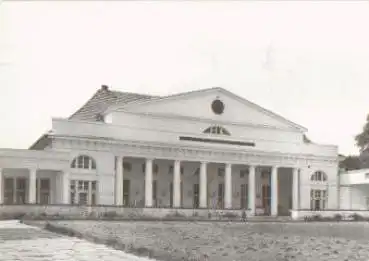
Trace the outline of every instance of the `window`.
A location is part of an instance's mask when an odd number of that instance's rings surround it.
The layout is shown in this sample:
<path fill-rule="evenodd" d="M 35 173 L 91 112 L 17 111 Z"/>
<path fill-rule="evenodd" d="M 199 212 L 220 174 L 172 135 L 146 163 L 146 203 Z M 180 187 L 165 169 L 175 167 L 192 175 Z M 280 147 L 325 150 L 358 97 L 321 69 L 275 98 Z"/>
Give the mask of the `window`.
<path fill-rule="evenodd" d="M 247 209 L 248 207 L 248 184 L 241 184 L 241 190 L 240 205 L 241 209 Z"/>
<path fill-rule="evenodd" d="M 218 168 L 218 177 L 224 177 L 225 169 L 223 168 Z"/>
<path fill-rule="evenodd" d="M 4 187 L 4 204 L 14 204 L 14 185 L 15 179 L 13 178 L 5 178 Z"/>
<path fill-rule="evenodd" d="M 131 185 L 130 184 L 130 180 L 126 179 L 124 179 L 123 184 L 123 205 L 125 206 L 129 206 L 130 202 L 130 189 Z"/>
<path fill-rule="evenodd" d="M 217 208 L 222 209 L 224 208 L 224 185 L 225 184 L 222 183 L 218 184 L 218 201 Z"/>
<path fill-rule="evenodd" d="M 123 167 L 124 171 L 126 171 L 130 172 L 132 168 L 132 164 L 128 162 L 123 162 Z"/>
<path fill-rule="evenodd" d="M 249 172 L 248 170 L 240 170 L 240 178 L 244 178 L 248 176 Z"/>
<path fill-rule="evenodd" d="M 311 175 L 311 181 L 320 182 L 327 181 L 327 176 L 324 172 L 320 171 L 317 171 Z"/>
<path fill-rule="evenodd" d="M 199 208 L 199 184 L 193 184 L 193 208 Z"/>
<path fill-rule="evenodd" d="M 71 168 L 83 169 L 87 169 L 94 170 L 96 169 L 96 163 L 94 159 L 89 156 L 84 155 L 80 155 L 72 161 Z"/>
<path fill-rule="evenodd" d="M 16 204 L 25 204 L 26 202 L 26 178 L 17 178 L 16 181 Z"/>
<path fill-rule="evenodd" d="M 224 135 L 228 135 L 229 137 L 230 133 L 230 132 L 223 127 L 216 125 L 212 126 L 211 126 L 204 130 L 203 133 L 211 134 Z"/>
<path fill-rule="evenodd" d="M 97 203 L 97 181 L 72 180 L 71 179 L 70 186 L 70 204 L 89 205 L 96 205 Z"/>
<path fill-rule="evenodd" d="M 36 196 L 36 200 L 37 204 L 45 205 L 50 203 L 50 179 L 46 178 L 42 179 L 37 179 L 36 185 L 36 189 L 37 193 Z"/>
<path fill-rule="evenodd" d="M 311 200 L 310 204 L 311 210 L 316 211 L 323 210 L 326 208 L 327 202 L 327 191 L 325 190 L 312 189 L 310 192 L 310 200 Z"/>

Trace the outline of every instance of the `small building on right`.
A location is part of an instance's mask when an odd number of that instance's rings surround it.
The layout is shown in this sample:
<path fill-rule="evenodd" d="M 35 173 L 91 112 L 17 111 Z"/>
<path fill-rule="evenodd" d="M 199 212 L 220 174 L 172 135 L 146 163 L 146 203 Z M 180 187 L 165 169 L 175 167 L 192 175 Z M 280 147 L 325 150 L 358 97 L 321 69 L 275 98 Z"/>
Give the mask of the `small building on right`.
<path fill-rule="evenodd" d="M 339 188 L 339 201 L 341 210 L 369 210 L 369 168 L 361 169 L 342 172 L 340 173 L 339 178 L 340 185 Z"/>

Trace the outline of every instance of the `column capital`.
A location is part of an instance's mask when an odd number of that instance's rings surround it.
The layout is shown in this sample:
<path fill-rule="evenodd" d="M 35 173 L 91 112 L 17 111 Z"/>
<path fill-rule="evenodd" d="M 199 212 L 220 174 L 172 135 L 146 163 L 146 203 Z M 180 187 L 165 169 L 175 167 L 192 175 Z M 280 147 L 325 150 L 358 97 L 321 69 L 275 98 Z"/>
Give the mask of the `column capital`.
<path fill-rule="evenodd" d="M 206 161 L 200 161 L 200 164 L 202 165 L 206 165 L 210 162 Z"/>
<path fill-rule="evenodd" d="M 146 163 L 147 162 L 152 161 L 150 162 L 154 161 L 154 158 L 145 158 Z"/>
<path fill-rule="evenodd" d="M 223 164 L 225 164 L 225 167 L 230 167 L 234 164 L 228 162 Z"/>

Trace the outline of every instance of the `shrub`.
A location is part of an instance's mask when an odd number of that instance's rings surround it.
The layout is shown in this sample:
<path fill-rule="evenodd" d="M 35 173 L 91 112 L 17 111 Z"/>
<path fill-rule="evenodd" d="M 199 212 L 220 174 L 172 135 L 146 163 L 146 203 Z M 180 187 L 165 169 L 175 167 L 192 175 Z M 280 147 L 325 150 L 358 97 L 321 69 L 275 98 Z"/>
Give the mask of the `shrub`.
<path fill-rule="evenodd" d="M 349 216 L 350 218 L 351 219 L 355 221 L 363 221 L 366 219 L 364 217 L 356 213 L 353 214 Z"/>
<path fill-rule="evenodd" d="M 227 212 L 223 214 L 223 217 L 230 218 L 230 219 L 233 218 L 238 218 L 238 215 L 232 212 Z"/>
<path fill-rule="evenodd" d="M 108 211 L 104 213 L 103 216 L 103 217 L 108 218 L 115 218 L 117 216 L 117 212 L 115 211 Z"/>
<path fill-rule="evenodd" d="M 317 214 L 316 214 L 312 216 L 304 216 L 304 220 L 305 222 L 320 221 L 324 221 L 324 219 L 321 215 Z"/>
<path fill-rule="evenodd" d="M 341 221 L 343 218 L 341 214 L 335 214 L 333 218 L 334 221 Z"/>

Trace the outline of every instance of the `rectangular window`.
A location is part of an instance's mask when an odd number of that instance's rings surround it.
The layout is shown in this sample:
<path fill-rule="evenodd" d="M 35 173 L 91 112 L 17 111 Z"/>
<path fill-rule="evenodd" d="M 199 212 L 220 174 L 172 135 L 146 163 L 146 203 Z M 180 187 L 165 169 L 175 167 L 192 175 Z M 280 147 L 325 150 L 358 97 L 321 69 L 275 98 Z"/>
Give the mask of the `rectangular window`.
<path fill-rule="evenodd" d="M 45 205 L 50 203 L 50 179 L 46 178 L 44 179 L 40 179 L 39 177 L 36 182 L 36 200 L 37 204 Z"/>
<path fill-rule="evenodd" d="M 96 204 L 97 194 L 97 181 L 72 180 L 71 179 L 70 186 L 70 204 L 89 205 L 94 205 Z"/>
<path fill-rule="evenodd" d="M 130 196 L 129 198 L 130 192 L 130 180 L 126 179 L 124 179 L 123 184 L 123 205 L 125 206 L 129 206 L 130 202 Z"/>
<path fill-rule="evenodd" d="M 4 204 L 14 204 L 14 179 L 12 178 L 5 178 L 4 183 Z"/>
<path fill-rule="evenodd" d="M 96 181 L 92 181 L 91 184 L 91 205 L 96 205 L 97 191 Z"/>
<path fill-rule="evenodd" d="M 262 206 L 264 209 L 266 213 L 268 213 L 270 212 L 271 200 L 271 186 L 268 184 L 263 184 L 262 187 Z"/>
<path fill-rule="evenodd" d="M 154 180 L 152 186 L 153 184 L 153 206 L 155 207 L 159 206 L 156 204 L 158 204 L 157 199 L 157 180 Z"/>
<path fill-rule="evenodd" d="M 248 209 L 248 184 L 241 184 L 241 189 L 240 202 L 241 200 L 240 205 L 241 209 Z"/>
<path fill-rule="evenodd" d="M 25 204 L 26 202 L 26 182 L 27 184 L 26 178 L 16 178 L 16 204 Z"/>
<path fill-rule="evenodd" d="M 310 195 L 311 199 L 310 204 L 311 210 L 316 211 L 324 210 L 327 206 L 327 191 L 325 190 L 311 190 Z"/>

